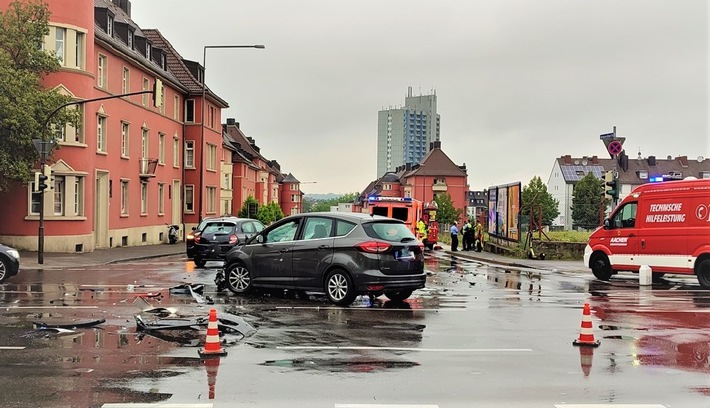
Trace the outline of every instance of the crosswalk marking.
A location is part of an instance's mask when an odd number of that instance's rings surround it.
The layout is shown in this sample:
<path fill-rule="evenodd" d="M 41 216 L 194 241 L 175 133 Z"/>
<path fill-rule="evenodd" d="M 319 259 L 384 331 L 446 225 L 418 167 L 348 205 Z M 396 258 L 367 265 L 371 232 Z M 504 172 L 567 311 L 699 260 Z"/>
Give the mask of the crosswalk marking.
<path fill-rule="evenodd" d="M 22 350 L 26 348 L 23 346 L 0 346 L 0 350 Z"/>
<path fill-rule="evenodd" d="M 286 350 L 373 350 L 396 351 L 438 352 L 500 352 L 509 353 L 532 352 L 533 350 L 527 348 L 513 349 L 504 349 L 482 348 L 478 349 L 474 348 L 450 349 L 420 348 L 402 347 L 388 347 L 384 346 L 380 347 L 374 346 L 279 346 L 275 349 Z"/>

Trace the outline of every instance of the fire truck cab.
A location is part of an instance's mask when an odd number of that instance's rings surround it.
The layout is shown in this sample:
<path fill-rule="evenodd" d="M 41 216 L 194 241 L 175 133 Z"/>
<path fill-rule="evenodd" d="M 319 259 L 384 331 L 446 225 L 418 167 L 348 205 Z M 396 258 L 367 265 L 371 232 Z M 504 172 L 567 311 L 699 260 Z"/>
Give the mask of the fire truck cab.
<path fill-rule="evenodd" d="M 395 197 L 369 196 L 368 201 L 369 213 L 373 215 L 379 215 L 402 220 L 415 236 L 420 237 L 417 230 L 417 223 L 419 219 L 423 219 L 427 227 L 428 232 L 426 238 L 421 241 L 427 247 L 432 249 L 438 238 L 437 224 L 432 227 L 429 215 L 429 211 L 424 209 L 422 202 L 408 197 Z"/>

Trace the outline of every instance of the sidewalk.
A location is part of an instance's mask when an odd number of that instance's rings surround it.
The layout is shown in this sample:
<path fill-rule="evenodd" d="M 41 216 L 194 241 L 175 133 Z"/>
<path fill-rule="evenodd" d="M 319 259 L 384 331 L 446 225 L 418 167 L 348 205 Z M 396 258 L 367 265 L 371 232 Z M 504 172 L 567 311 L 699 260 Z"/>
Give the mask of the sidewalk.
<path fill-rule="evenodd" d="M 178 242 L 177 244 L 171 245 L 167 244 L 121 247 L 106 249 L 99 249 L 92 252 L 80 253 L 54 253 L 44 252 L 43 257 L 44 262 L 41 266 L 38 262 L 38 252 L 20 251 L 20 261 L 21 269 L 55 269 L 76 268 L 102 265 L 175 255 L 185 255 L 185 242 Z"/>
<path fill-rule="evenodd" d="M 591 273 L 589 269 L 584 264 L 582 260 L 576 261 L 552 260 L 542 260 L 514 258 L 488 252 L 463 251 L 459 249 L 458 251 L 452 253 L 450 245 L 439 243 L 438 245 L 448 254 L 454 255 L 461 258 L 498 265 L 522 268 L 544 270 L 555 272 L 560 271 L 587 273 Z"/>

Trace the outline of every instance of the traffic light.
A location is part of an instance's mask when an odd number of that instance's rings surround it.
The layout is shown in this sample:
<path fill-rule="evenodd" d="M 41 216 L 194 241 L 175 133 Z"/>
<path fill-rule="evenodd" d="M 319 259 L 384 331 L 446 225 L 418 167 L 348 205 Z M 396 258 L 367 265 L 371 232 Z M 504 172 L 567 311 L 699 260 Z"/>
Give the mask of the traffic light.
<path fill-rule="evenodd" d="M 47 188 L 47 184 L 46 182 L 47 178 L 42 171 L 38 171 L 34 173 L 34 181 L 33 192 L 39 192 L 46 189 Z"/>
<path fill-rule="evenodd" d="M 619 191 L 618 180 L 614 176 L 614 171 L 607 171 L 604 176 L 605 184 L 605 198 L 610 200 L 614 203 L 619 197 Z"/>
<path fill-rule="evenodd" d="M 46 189 L 52 191 L 54 190 L 54 175 L 50 165 L 44 165 L 43 174 L 40 178 L 40 189 Z"/>
<path fill-rule="evenodd" d="M 162 80 L 156 78 L 153 87 L 152 98 L 154 107 L 158 107 L 158 108 L 162 106 L 164 102 L 164 89 L 163 85 Z"/>

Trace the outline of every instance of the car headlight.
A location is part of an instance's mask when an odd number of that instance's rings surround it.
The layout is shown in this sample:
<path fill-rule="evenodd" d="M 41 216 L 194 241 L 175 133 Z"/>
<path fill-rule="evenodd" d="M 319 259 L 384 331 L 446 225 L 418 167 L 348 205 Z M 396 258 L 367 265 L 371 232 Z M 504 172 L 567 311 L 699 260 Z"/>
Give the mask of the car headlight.
<path fill-rule="evenodd" d="M 7 251 L 7 254 L 13 257 L 19 261 L 20 257 L 20 255 L 18 251 L 14 249 L 11 249 Z"/>

